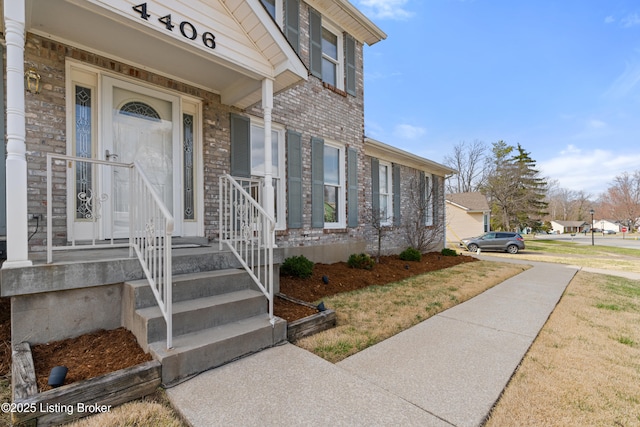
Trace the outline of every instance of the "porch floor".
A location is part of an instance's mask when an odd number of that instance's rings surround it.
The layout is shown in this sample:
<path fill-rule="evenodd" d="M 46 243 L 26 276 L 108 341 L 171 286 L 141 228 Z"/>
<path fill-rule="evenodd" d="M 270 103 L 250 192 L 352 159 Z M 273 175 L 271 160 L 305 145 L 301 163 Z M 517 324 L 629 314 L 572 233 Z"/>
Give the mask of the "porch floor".
<path fill-rule="evenodd" d="M 105 261 L 105 260 L 126 259 L 130 258 L 127 238 L 114 240 L 114 247 L 106 247 L 94 248 L 88 244 L 80 243 L 76 243 L 76 247 L 69 246 L 69 249 L 61 247 L 53 251 L 53 260 L 52 264 L 62 264 L 78 262 Z M 172 242 L 172 250 L 174 256 L 182 256 L 197 255 L 226 252 L 224 250 L 220 251 L 218 241 L 209 242 L 206 238 L 198 237 L 175 237 Z M 34 265 L 38 265 L 47 264 L 47 253 L 46 252 L 31 252 L 28 257 Z M 135 252 L 132 258 L 135 258 Z"/>

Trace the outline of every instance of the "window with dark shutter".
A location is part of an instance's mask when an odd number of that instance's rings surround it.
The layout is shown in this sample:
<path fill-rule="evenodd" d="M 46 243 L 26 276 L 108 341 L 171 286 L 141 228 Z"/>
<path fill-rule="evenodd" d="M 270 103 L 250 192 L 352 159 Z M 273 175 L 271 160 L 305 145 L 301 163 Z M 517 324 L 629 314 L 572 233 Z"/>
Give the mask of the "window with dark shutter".
<path fill-rule="evenodd" d="M 355 41 L 352 36 L 347 35 L 345 38 L 345 89 L 347 93 L 351 95 L 356 96 L 356 46 Z"/>
<path fill-rule="evenodd" d="M 250 151 L 250 118 L 231 113 L 230 118 L 231 140 L 231 175 L 239 177 L 251 177 Z"/>
<path fill-rule="evenodd" d="M 401 226 L 401 200 L 400 193 L 401 189 L 400 184 L 400 165 L 396 164 L 392 164 L 392 171 L 393 179 L 392 177 L 393 191 L 393 226 Z"/>
<path fill-rule="evenodd" d="M 287 196 L 288 206 L 288 228 L 302 228 L 303 210 L 302 177 L 302 163 L 301 140 L 301 134 L 293 131 L 287 131 L 287 160 L 288 192 Z"/>
<path fill-rule="evenodd" d="M 357 154 L 357 150 L 353 148 L 349 148 L 347 152 L 347 165 L 348 169 L 347 173 L 348 183 L 348 227 L 358 227 L 358 186 L 357 177 L 358 171 Z"/>
<path fill-rule="evenodd" d="M 285 20 L 284 24 L 285 30 L 285 35 L 291 45 L 298 54 L 300 49 L 299 34 L 299 0 L 285 0 Z"/>
<path fill-rule="evenodd" d="M 380 221 L 380 201 L 379 164 L 379 160 L 376 158 L 371 158 L 371 169 L 372 191 L 372 197 L 371 202 L 372 210 L 371 214 L 372 220 Z"/>
<path fill-rule="evenodd" d="M 309 11 L 310 39 L 310 68 L 311 74 L 318 78 L 322 78 L 322 26 L 321 15 L 315 10 L 310 8 Z"/>
<path fill-rule="evenodd" d="M 316 228 L 320 228 L 324 227 L 324 140 L 322 139 L 313 137 L 311 140 L 312 152 L 311 158 L 312 162 L 312 187 L 311 191 L 312 205 L 312 227 Z"/>

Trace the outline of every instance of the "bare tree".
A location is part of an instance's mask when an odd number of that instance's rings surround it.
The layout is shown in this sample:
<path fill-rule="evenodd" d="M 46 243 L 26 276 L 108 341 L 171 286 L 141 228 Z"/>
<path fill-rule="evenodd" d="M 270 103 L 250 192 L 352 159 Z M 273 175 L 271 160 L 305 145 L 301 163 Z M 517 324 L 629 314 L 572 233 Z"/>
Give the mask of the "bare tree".
<path fill-rule="evenodd" d="M 382 246 L 382 241 L 385 233 L 391 229 L 390 225 L 386 225 L 389 219 L 388 217 L 382 218 L 382 215 L 379 209 L 372 206 L 367 215 L 366 216 L 365 221 L 370 224 L 374 231 L 376 235 L 377 239 L 377 251 L 375 259 L 377 264 L 379 263 L 381 254 Z"/>
<path fill-rule="evenodd" d="M 453 153 L 446 155 L 443 160 L 444 164 L 456 170 L 457 173 L 448 178 L 446 184 L 446 192 L 451 193 L 471 192 L 478 191 L 484 184 L 487 177 L 487 169 L 486 158 L 488 150 L 487 145 L 483 142 L 475 139 L 471 144 L 463 141 L 453 147 Z"/>
<path fill-rule="evenodd" d="M 439 180 L 435 182 L 430 182 L 428 177 L 424 178 L 421 174 L 419 177 L 414 176 L 410 180 L 407 201 L 408 205 L 407 214 L 404 215 L 403 226 L 408 244 L 422 253 L 426 252 L 434 247 L 440 242 L 443 235 L 444 226 L 441 213 L 438 209 L 442 209 L 443 203 L 443 193 L 441 190 Z"/>
<path fill-rule="evenodd" d="M 632 229 L 640 216 L 640 170 L 637 170 L 631 174 L 627 172 L 615 177 L 614 181 L 600 199 L 601 210 L 603 210 L 614 219 L 620 221 Z"/>

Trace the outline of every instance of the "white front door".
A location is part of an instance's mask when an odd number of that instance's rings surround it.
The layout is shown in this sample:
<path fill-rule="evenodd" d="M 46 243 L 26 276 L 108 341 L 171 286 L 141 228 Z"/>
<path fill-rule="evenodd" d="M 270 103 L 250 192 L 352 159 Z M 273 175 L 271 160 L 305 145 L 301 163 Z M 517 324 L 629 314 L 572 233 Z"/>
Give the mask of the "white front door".
<path fill-rule="evenodd" d="M 103 127 L 102 150 L 105 159 L 121 163 L 130 163 L 137 162 L 155 190 L 171 213 L 180 212 L 180 152 L 179 99 L 171 95 L 136 86 L 129 83 L 106 77 L 103 81 Z M 103 190 L 112 204 L 111 217 L 102 223 L 105 238 L 125 238 L 129 236 L 129 170 L 124 168 L 106 168 L 103 177 Z M 177 236 L 181 234 L 181 223 L 179 215 L 175 220 Z"/>

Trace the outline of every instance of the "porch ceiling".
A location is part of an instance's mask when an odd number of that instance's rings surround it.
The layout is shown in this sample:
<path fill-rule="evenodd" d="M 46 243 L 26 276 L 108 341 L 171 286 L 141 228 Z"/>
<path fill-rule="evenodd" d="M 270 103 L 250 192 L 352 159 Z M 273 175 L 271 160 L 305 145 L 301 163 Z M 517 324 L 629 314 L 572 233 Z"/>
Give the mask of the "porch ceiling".
<path fill-rule="evenodd" d="M 224 104 L 245 108 L 261 100 L 261 81 L 265 78 L 273 78 L 275 93 L 308 77 L 307 70 L 258 0 L 239 2 L 219 0 L 192 0 L 188 2 L 161 0 L 146 3 L 150 16 L 146 21 L 132 7 L 141 2 L 122 0 L 26 0 L 26 27 L 28 31 L 103 55 L 201 87 L 221 95 Z M 201 36 L 207 31 L 215 36 L 215 48 L 206 45 Z M 159 18 L 168 14 L 172 16 L 173 30 L 169 31 Z M 188 22 L 184 28 L 185 36 L 180 28 L 180 22 Z M 198 34 L 192 41 L 188 36 L 193 35 L 192 28 Z"/>

